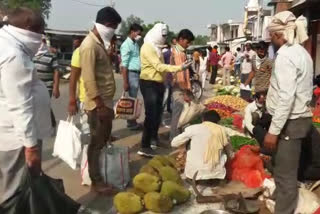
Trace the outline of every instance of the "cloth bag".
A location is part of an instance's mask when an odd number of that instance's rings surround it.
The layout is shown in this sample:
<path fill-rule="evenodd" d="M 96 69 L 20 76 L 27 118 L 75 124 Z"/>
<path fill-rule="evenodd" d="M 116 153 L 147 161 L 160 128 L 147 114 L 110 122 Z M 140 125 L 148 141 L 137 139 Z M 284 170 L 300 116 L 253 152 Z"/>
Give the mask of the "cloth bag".
<path fill-rule="evenodd" d="M 73 122 L 73 117 L 68 117 L 66 122 L 61 120 L 59 123 L 57 134 L 54 145 L 53 155 L 54 157 L 58 157 L 68 164 L 74 171 L 77 167 L 77 162 L 81 154 L 81 133 L 77 128 Z"/>
<path fill-rule="evenodd" d="M 112 145 L 107 148 L 103 149 L 100 155 L 100 172 L 105 182 L 111 184 L 116 187 L 120 189 L 125 189 L 130 181 L 129 158 L 129 152 L 128 148 L 116 145 Z M 83 150 L 83 154 L 81 164 L 81 171 L 82 185 L 91 185 L 91 181 L 88 170 L 87 151 L 88 147 L 89 146 L 85 145 Z"/>
<path fill-rule="evenodd" d="M 184 108 L 180 116 L 178 124 L 178 128 L 180 128 L 184 126 L 190 122 L 198 116 L 202 114 L 205 110 L 206 109 L 204 105 L 201 103 L 199 103 L 199 104 L 192 101 L 189 105 L 189 103 L 184 103 Z"/>
<path fill-rule="evenodd" d="M 142 104 L 142 103 L 138 98 L 134 98 L 130 97 L 129 96 L 127 92 L 123 92 L 122 96 L 118 102 L 116 104 L 114 108 L 115 116 L 115 118 L 125 119 L 126 120 L 134 120 L 139 118 L 141 114 Z"/>
<path fill-rule="evenodd" d="M 3 214 L 76 214 L 80 208 L 80 204 L 77 203 L 64 193 L 64 188 L 62 179 L 54 179 L 42 173 L 39 177 L 33 177 L 30 173 L 28 168 L 26 166 L 25 172 L 22 178 L 19 190 L 11 198 L 4 202 L 0 206 L 0 213 Z"/>

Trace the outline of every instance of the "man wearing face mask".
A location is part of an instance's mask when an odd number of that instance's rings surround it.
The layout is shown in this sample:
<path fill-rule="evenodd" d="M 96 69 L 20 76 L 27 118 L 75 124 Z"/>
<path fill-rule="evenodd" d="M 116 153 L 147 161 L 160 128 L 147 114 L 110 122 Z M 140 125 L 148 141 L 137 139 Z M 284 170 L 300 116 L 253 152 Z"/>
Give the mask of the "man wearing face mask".
<path fill-rule="evenodd" d="M 2 181 L 3 193 L 0 197 L 0 203 L 13 196 L 20 186 L 20 182 L 26 164 L 29 168 L 32 176 L 38 176 L 41 171 L 41 145 L 40 140 L 51 135 L 50 111 L 50 100 L 48 92 L 43 82 L 38 78 L 35 66 L 32 60 L 40 47 L 45 24 L 41 15 L 27 8 L 17 8 L 8 15 L 8 25 L 3 26 L 0 31 L 0 45 L 1 49 L 0 56 L 0 110 L 1 114 L 0 121 L 0 173 L 2 176 Z"/>
<path fill-rule="evenodd" d="M 84 103 L 84 108 L 88 115 L 88 122 L 90 127 L 91 139 L 88 148 L 88 162 L 89 174 L 92 181 L 92 190 L 100 193 L 111 194 L 113 190 L 112 186 L 104 183 L 100 171 L 99 156 L 102 149 L 106 144 L 110 137 L 112 126 L 112 121 L 114 117 L 113 106 L 113 99 L 115 92 L 115 83 L 111 59 L 108 53 L 114 33 L 121 21 L 121 17 L 116 10 L 110 7 L 106 7 L 98 11 L 95 26 L 82 43 L 79 50 L 80 50 L 81 75 L 83 79 L 86 95 Z"/>
<path fill-rule="evenodd" d="M 140 61 L 140 48 L 137 42 L 142 38 L 141 35 L 143 28 L 138 24 L 131 24 L 128 37 L 121 46 L 120 51 L 121 51 L 122 67 L 123 83 L 125 92 L 128 92 L 130 97 L 135 98 L 137 97 L 139 88 L 140 72 L 141 68 Z M 137 120 L 127 120 L 127 127 L 132 130 L 136 130 L 140 128 L 136 121 Z"/>

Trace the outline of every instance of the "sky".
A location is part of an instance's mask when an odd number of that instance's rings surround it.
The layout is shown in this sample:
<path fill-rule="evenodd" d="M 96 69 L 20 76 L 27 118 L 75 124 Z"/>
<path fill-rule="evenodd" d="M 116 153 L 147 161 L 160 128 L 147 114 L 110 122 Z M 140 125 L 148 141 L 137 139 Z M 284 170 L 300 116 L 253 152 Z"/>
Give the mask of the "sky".
<path fill-rule="evenodd" d="M 184 28 L 188 28 L 193 31 L 196 35 L 208 35 L 209 31 L 206 26 L 209 24 L 214 24 L 226 22 L 231 19 L 235 21 L 243 21 L 244 6 L 248 0 L 113 0 L 115 3 L 115 9 L 119 12 L 123 19 L 132 14 L 141 18 L 147 24 L 156 21 L 162 21 L 169 25 L 170 30 L 172 30 L 176 32 Z M 66 30 L 87 30 L 91 28 L 97 12 L 103 6 L 92 6 L 83 3 L 87 3 L 95 5 L 109 5 L 111 0 L 51 0 L 52 4 L 51 13 L 48 22 L 48 27 L 53 29 Z"/>

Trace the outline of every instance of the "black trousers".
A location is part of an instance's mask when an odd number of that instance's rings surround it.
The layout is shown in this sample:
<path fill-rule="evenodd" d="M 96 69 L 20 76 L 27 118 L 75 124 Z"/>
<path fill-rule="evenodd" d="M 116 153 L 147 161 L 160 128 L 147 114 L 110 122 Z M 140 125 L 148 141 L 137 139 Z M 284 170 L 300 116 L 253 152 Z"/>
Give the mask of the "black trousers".
<path fill-rule="evenodd" d="M 210 72 L 212 72 L 210 80 L 210 84 L 215 84 L 218 70 L 218 65 L 212 65 L 211 68 L 212 66 L 212 71 Z"/>
<path fill-rule="evenodd" d="M 151 144 L 151 140 L 158 140 L 158 131 L 161 121 L 163 111 L 162 106 L 164 97 L 165 87 L 163 83 L 159 83 L 154 81 L 140 80 L 140 88 L 142 95 L 144 99 L 145 113 L 145 117 L 143 133 L 142 140 L 142 148 L 150 148 Z"/>

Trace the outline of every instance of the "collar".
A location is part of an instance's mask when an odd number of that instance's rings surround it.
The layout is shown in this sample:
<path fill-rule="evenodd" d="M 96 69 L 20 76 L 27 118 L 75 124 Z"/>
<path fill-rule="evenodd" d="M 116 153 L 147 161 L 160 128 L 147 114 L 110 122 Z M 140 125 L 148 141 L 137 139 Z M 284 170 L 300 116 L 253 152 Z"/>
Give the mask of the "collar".
<path fill-rule="evenodd" d="M 96 35 L 91 31 L 90 30 L 89 35 L 90 37 L 95 40 L 97 44 L 103 45 Z"/>
<path fill-rule="evenodd" d="M 285 45 L 281 46 L 277 52 L 277 55 L 282 53 L 285 52 L 286 52 L 286 51 L 289 47 L 289 45 L 287 44 L 283 44 Z"/>
<path fill-rule="evenodd" d="M 177 43 L 176 46 L 177 49 L 182 52 L 185 52 L 185 50 L 181 45 Z"/>
<path fill-rule="evenodd" d="M 134 44 L 136 44 L 136 40 L 135 42 L 132 38 L 131 39 L 128 35 L 127 40 Z"/>

